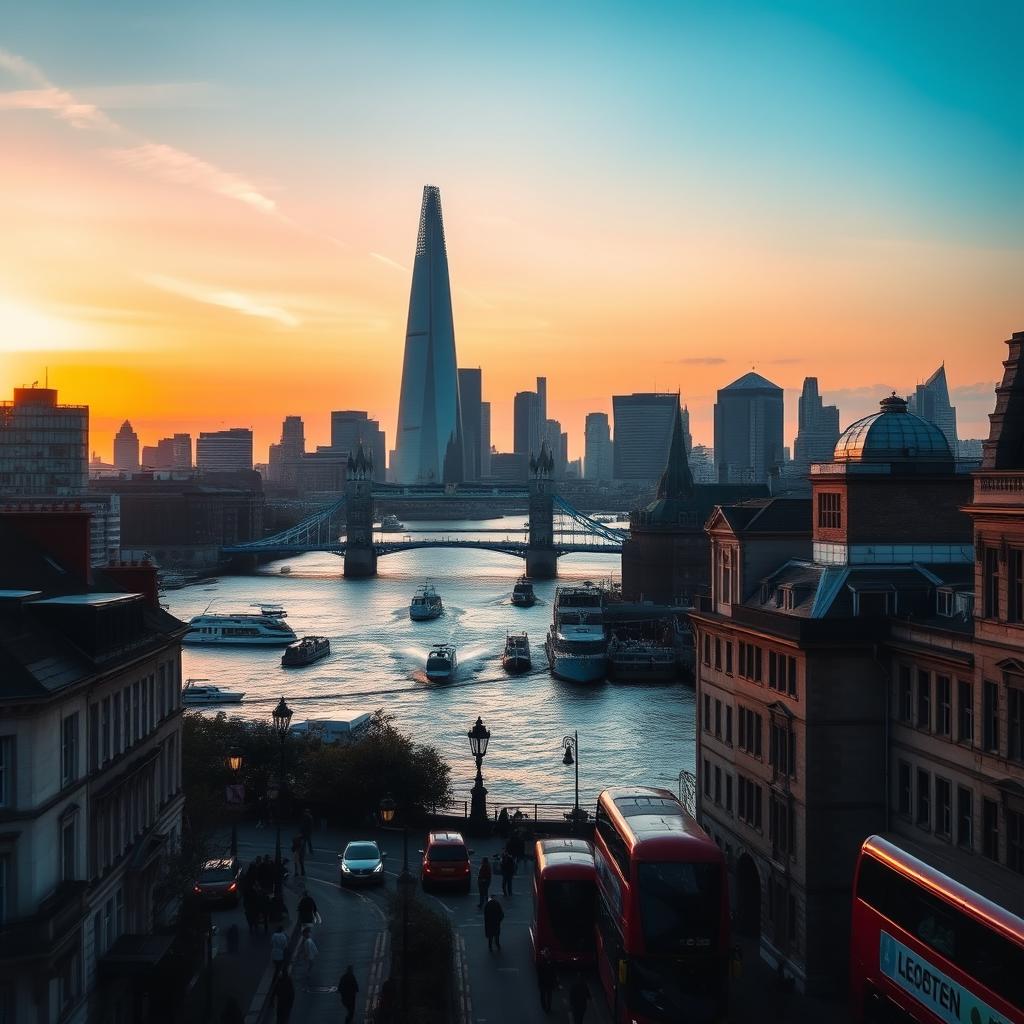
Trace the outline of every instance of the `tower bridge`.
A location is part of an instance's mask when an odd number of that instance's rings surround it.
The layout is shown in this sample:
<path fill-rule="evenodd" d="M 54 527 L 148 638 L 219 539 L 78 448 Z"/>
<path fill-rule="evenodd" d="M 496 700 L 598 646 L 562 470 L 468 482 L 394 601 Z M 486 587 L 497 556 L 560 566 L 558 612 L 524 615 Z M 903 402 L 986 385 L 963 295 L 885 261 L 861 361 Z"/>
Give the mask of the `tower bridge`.
<path fill-rule="evenodd" d="M 557 577 L 557 558 L 570 553 L 621 553 L 626 534 L 584 515 L 559 496 L 551 476 L 554 461 L 544 445 L 538 458 L 531 460 L 530 478 L 526 487 L 467 485 L 387 485 L 374 482 L 372 459 L 360 449 L 349 459 L 344 495 L 286 530 L 259 540 L 222 548 L 224 556 L 283 556 L 314 552 L 329 552 L 343 557 L 345 577 L 367 577 L 376 575 L 377 559 L 389 554 L 430 547 L 475 549 L 494 551 L 526 559 L 526 574 L 542 580 Z M 388 540 L 374 534 L 374 507 L 377 500 L 487 502 L 506 504 L 510 499 L 528 502 L 528 524 L 521 529 L 439 530 L 440 536 L 421 536 L 419 532 L 407 531 L 400 539 Z"/>

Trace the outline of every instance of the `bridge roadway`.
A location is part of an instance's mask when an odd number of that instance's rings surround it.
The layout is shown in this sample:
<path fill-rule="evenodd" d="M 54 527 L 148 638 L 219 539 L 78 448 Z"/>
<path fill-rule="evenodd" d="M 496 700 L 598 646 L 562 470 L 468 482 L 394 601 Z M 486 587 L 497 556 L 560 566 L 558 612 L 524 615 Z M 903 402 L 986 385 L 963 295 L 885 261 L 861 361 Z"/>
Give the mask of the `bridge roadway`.
<path fill-rule="evenodd" d="M 375 542 L 372 546 L 377 557 L 403 551 L 428 548 L 472 548 L 498 552 L 526 558 L 529 548 L 528 543 L 512 541 L 453 539 L 428 539 L 418 540 L 383 542 Z M 257 553 L 272 555 L 292 555 L 310 552 L 322 552 L 344 555 L 346 550 L 346 542 L 339 541 L 319 544 L 313 543 L 263 543 Z M 556 554 L 591 553 L 621 554 L 622 545 L 613 543 L 560 543 L 556 541 L 551 548 Z M 253 545 L 240 545 L 222 548 L 224 554 L 254 554 L 255 550 Z"/>

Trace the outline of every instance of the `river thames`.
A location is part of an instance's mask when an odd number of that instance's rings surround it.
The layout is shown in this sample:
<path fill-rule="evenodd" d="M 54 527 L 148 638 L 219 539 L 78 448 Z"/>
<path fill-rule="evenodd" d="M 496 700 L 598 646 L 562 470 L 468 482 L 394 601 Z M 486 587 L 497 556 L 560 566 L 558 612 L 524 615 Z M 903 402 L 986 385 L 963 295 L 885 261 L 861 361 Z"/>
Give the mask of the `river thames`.
<path fill-rule="evenodd" d="M 254 604 L 280 602 L 296 635 L 321 634 L 331 638 L 331 656 L 304 668 L 282 669 L 279 648 L 183 647 L 183 678 L 206 678 L 216 685 L 245 691 L 244 703 L 224 710 L 246 718 L 267 718 L 282 694 L 294 710 L 293 724 L 309 718 L 343 719 L 381 708 L 395 716 L 395 725 L 419 742 L 434 743 L 452 766 L 455 799 L 467 799 L 475 771 L 466 734 L 479 714 L 493 735 L 483 767 L 490 803 L 573 802 L 573 769 L 562 765 L 561 738 L 579 730 L 581 803 L 592 803 L 603 787 L 627 783 L 664 786 L 676 792 L 679 771 L 694 769 L 695 693 L 685 685 L 570 684 L 551 678 L 542 646 L 558 583 L 606 580 L 621 569 L 619 555 L 577 554 L 559 559 L 559 581 L 534 581 L 538 603 L 527 610 L 510 605 L 510 590 L 525 566 L 521 558 L 472 549 L 422 549 L 381 557 L 376 579 L 344 580 L 339 556 L 313 553 L 268 563 L 255 575 L 221 578 L 170 591 L 161 600 L 183 621 L 203 612 L 254 612 Z M 423 669 L 428 649 L 437 642 L 452 642 L 458 649 L 458 676 L 451 684 L 428 683 Z M 506 630 L 528 633 L 534 666 L 528 674 L 509 677 L 500 666 Z M 416 589 L 429 580 L 444 599 L 445 615 L 431 622 L 411 622 L 407 606 Z M 453 529 L 506 527 L 509 518 L 476 523 L 414 523 L 417 531 L 435 527 L 439 536 Z"/>

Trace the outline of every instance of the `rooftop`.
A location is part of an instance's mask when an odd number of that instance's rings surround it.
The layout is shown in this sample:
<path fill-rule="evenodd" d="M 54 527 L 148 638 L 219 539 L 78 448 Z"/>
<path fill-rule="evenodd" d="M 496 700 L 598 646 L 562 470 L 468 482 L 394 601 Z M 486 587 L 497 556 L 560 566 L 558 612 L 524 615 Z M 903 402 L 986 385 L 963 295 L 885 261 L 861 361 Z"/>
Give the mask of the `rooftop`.
<path fill-rule="evenodd" d="M 764 389 L 782 393 L 782 388 L 755 372 L 749 372 L 731 383 L 721 390 L 721 392 L 728 392 L 744 390 L 760 390 Z"/>
<path fill-rule="evenodd" d="M 942 466 L 952 471 L 954 460 L 948 442 L 938 426 L 908 411 L 906 401 L 894 394 L 880 401 L 880 411 L 856 421 L 841 434 L 834 450 L 834 460 L 839 463 L 851 462 L 885 464 L 899 463 L 908 464 L 925 463 Z"/>

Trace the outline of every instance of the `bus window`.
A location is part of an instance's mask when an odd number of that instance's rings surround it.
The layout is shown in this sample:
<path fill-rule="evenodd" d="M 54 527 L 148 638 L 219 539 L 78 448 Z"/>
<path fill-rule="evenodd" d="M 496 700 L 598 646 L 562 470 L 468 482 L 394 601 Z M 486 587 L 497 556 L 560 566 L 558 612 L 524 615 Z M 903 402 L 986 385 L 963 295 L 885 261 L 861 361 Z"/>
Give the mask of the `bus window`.
<path fill-rule="evenodd" d="M 594 911 L 596 891 L 593 881 L 573 880 L 549 880 L 544 883 L 544 895 L 551 928 L 559 947 L 570 953 L 592 952 L 593 944 Z"/>
<path fill-rule="evenodd" d="M 721 869 L 718 864 L 677 862 L 659 863 L 640 863 L 637 868 L 640 914 L 646 952 L 653 954 L 670 954 L 712 947 L 717 944 L 721 911 Z"/>

